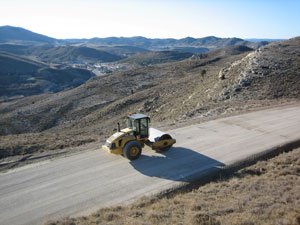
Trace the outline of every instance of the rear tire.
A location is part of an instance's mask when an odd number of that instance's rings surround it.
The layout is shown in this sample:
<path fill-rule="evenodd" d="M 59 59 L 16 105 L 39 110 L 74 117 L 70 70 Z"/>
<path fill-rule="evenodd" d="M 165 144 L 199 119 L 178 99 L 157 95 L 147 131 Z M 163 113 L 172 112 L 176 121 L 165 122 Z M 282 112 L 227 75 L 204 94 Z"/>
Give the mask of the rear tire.
<path fill-rule="evenodd" d="M 123 149 L 123 154 L 127 159 L 131 160 L 135 160 L 139 158 L 141 154 L 142 150 L 142 148 L 140 143 L 136 141 L 131 141 L 127 143 L 126 144 Z"/>

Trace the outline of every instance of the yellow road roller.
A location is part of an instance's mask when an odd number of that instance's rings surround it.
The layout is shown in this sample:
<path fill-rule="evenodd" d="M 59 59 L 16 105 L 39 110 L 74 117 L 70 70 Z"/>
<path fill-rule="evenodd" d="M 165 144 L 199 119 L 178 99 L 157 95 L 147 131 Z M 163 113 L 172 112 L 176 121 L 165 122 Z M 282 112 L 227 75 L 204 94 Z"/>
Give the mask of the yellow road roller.
<path fill-rule="evenodd" d="M 140 114 L 132 114 L 127 117 L 127 121 L 128 127 L 121 130 L 118 122 L 118 131 L 108 138 L 102 148 L 110 153 L 122 155 L 130 160 L 134 160 L 139 158 L 142 152 L 142 148 L 146 145 L 150 146 L 154 150 L 160 152 L 169 150 L 176 141 L 176 140 L 172 138 L 170 134 L 165 133 L 154 128 L 149 128 L 150 122 L 150 117 L 146 115 Z"/>

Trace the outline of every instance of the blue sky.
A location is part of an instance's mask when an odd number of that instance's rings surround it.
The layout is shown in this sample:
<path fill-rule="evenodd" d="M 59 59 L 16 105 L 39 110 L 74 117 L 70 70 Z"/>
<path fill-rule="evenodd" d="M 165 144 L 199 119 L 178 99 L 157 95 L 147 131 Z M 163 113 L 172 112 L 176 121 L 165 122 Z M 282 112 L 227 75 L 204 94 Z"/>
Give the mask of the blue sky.
<path fill-rule="evenodd" d="M 0 15 L 0 25 L 20 26 L 42 34 L 57 38 L 83 38 L 117 36 L 143 36 L 153 38 L 181 38 L 189 36 L 198 38 L 212 35 L 222 37 L 263 38 L 288 38 L 300 36 L 300 0 L 177 0 L 57 0 L 1 0 Z"/>

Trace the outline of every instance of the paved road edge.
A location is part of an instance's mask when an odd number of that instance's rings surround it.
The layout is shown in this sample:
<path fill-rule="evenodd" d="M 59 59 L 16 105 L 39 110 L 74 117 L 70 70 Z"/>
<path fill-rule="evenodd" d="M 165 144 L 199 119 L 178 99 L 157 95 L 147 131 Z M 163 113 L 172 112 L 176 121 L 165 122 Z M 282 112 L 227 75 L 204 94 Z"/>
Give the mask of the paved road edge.
<path fill-rule="evenodd" d="M 159 198 L 167 196 L 171 196 L 177 193 L 189 191 L 199 186 L 216 180 L 221 179 L 227 178 L 235 172 L 241 169 L 252 165 L 261 160 L 266 160 L 274 157 L 284 152 L 288 152 L 299 147 L 300 147 L 300 138 L 290 141 L 277 145 L 265 150 L 247 157 L 241 160 L 236 161 L 228 165 L 219 167 L 215 167 L 209 168 L 197 174 L 187 177 L 187 182 L 183 182 L 179 184 L 174 185 L 158 193 L 151 196 L 153 198 Z"/>

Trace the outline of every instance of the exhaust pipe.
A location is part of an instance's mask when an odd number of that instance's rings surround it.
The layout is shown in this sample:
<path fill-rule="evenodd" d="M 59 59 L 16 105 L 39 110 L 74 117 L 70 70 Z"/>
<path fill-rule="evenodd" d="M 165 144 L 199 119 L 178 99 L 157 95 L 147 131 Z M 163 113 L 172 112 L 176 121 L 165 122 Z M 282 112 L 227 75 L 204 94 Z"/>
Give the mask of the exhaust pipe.
<path fill-rule="evenodd" d="M 117 123 L 118 127 L 118 132 L 120 132 L 120 123 L 119 122 Z"/>

